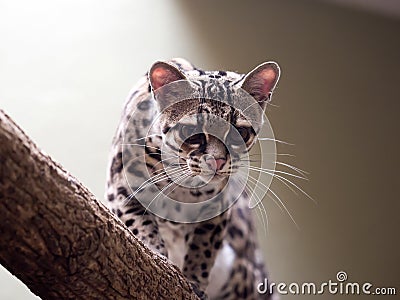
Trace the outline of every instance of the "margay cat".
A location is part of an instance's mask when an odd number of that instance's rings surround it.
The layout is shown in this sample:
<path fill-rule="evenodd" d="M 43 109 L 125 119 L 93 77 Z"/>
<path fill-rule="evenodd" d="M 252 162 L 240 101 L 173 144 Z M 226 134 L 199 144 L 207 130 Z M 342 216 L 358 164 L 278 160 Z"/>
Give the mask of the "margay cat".
<path fill-rule="evenodd" d="M 202 71 L 181 58 L 166 62 L 156 62 L 142 80 L 134 87 L 125 104 L 120 124 L 114 138 L 108 173 L 106 197 L 112 210 L 140 240 L 153 250 L 165 256 L 178 266 L 201 298 L 220 299 L 270 299 L 273 295 L 257 293 L 257 286 L 267 275 L 257 242 L 254 224 L 247 193 L 230 188 L 224 189 L 230 176 L 234 178 L 243 153 L 247 153 L 256 140 L 257 132 L 239 110 L 230 104 L 212 100 L 211 94 L 230 99 L 241 88 L 256 100 L 261 110 L 265 109 L 280 76 L 279 66 L 272 61 L 260 65 L 246 75 L 223 71 Z M 200 203 L 217 195 L 219 201 L 231 203 L 210 219 L 202 218 L 200 222 L 176 222 L 170 218 L 165 219 L 154 214 L 138 200 L 139 192 L 151 192 L 144 174 L 149 174 L 158 189 L 164 189 L 164 194 L 178 201 L 174 213 L 179 215 L 181 209 L 179 203 Z M 161 93 L 156 97 L 155 93 L 171 83 L 186 82 L 195 82 L 198 96 L 175 103 L 168 100 L 167 92 Z M 179 173 L 180 177 L 205 183 L 194 186 L 178 185 L 184 181 L 173 178 L 173 173 Z M 207 131 L 212 125 L 219 133 L 218 138 Z M 167 161 L 176 157 L 177 164 L 168 166 Z M 244 145 L 240 151 L 235 148 L 235 141 Z M 123 149 L 130 143 L 139 147 Z M 160 192 L 154 197 L 153 202 L 159 201 Z M 213 116 L 225 122 L 215 122 Z M 130 118 L 133 111 L 137 113 L 136 117 Z M 136 179 L 141 185 L 132 184 Z M 162 151 L 169 152 L 164 158 Z M 204 174 L 208 176 L 210 180 L 204 179 Z"/>

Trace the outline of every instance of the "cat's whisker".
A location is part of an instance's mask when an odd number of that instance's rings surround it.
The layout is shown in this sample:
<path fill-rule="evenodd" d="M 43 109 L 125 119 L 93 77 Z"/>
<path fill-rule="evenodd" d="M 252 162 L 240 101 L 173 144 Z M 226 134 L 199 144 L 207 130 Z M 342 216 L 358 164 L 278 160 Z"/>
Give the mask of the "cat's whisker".
<path fill-rule="evenodd" d="M 171 166 L 178 166 L 178 165 L 182 166 L 186 165 L 186 163 L 174 162 L 168 164 L 164 164 L 164 162 L 176 158 L 174 159 L 180 160 L 178 159 L 183 159 L 184 161 L 184 158 L 179 156 L 180 155 L 174 155 L 174 156 L 161 159 L 161 160 L 154 165 L 153 164 L 152 169 L 156 169 L 155 168 L 158 164 L 163 163 L 163 167 L 163 168 L 159 170 L 155 170 L 154 173 L 161 172 L 165 169 Z"/>
<path fill-rule="evenodd" d="M 257 137 L 257 140 L 260 141 L 270 141 L 279 143 L 288 145 L 293 146 L 294 146 L 294 144 L 280 140 L 274 138 L 262 137 Z"/>
<path fill-rule="evenodd" d="M 158 174 L 152 176 L 143 182 L 133 193 L 134 196 L 136 196 L 136 194 L 144 190 L 149 185 L 157 183 L 166 179 L 169 178 L 169 175 L 172 175 L 181 171 L 181 168 L 177 168 L 174 170 L 170 171 L 167 173 L 165 173 L 164 169 Z"/>
<path fill-rule="evenodd" d="M 158 174 L 164 172 L 166 170 L 175 168 L 179 168 L 179 166 L 185 166 L 188 164 L 179 164 L 179 165 L 174 163 L 172 163 L 168 165 L 163 165 L 163 168 L 158 170 L 156 170 L 152 173 L 154 174 Z M 154 166 L 153 167 L 154 169 Z"/>
<path fill-rule="evenodd" d="M 243 177 L 251 183 L 255 185 L 252 189 L 253 194 L 257 194 L 255 193 L 255 189 L 256 187 L 261 188 L 257 185 L 260 184 L 267 190 L 270 188 L 263 183 L 249 174 L 246 174 L 242 173 Z M 274 200 L 276 199 L 272 199 L 279 208 L 283 211 L 283 208 Z M 258 201 L 256 204 L 251 207 L 252 208 L 258 205 Z M 260 202 L 262 199 L 260 200 L 259 196 L 258 198 Z"/>
<path fill-rule="evenodd" d="M 274 177 L 279 178 L 291 185 L 299 191 L 308 198 L 314 202 L 314 204 L 317 204 L 316 200 L 314 199 L 301 188 L 290 180 L 284 177 L 279 175 L 275 175 Z"/>
<path fill-rule="evenodd" d="M 276 107 L 274 108 L 280 108 L 280 106 L 272 103 L 270 102 L 269 101 L 268 106 Z"/>
<path fill-rule="evenodd" d="M 160 194 L 161 193 L 165 190 L 170 186 L 173 184 L 183 176 L 187 175 L 188 177 L 189 175 L 185 173 L 184 172 L 182 176 L 182 174 L 178 175 L 179 177 L 176 179 L 172 181 L 162 188 L 158 194 L 152 199 L 147 207 L 146 206 L 145 213 L 146 211 L 151 204 Z M 187 171 L 185 170 L 180 170 L 182 169 L 178 170 L 182 172 Z M 162 181 L 166 179 L 161 179 L 163 180 L 159 180 Z M 169 178 L 168 176 L 167 178 Z"/>
<path fill-rule="evenodd" d="M 241 179 L 239 176 L 238 180 L 243 179 L 243 181 L 248 189 L 251 193 L 249 193 L 246 189 L 245 191 L 251 202 L 251 198 L 254 196 L 258 197 L 257 198 L 257 204 L 253 206 L 250 206 L 250 202 L 248 207 L 253 208 L 257 206 L 260 211 L 261 215 L 261 219 L 263 226 L 265 234 L 267 233 L 269 222 L 267 213 L 261 199 L 258 196 L 255 192 L 255 189 L 248 185 L 247 184 L 245 176 L 244 175 Z M 264 219 L 264 218 L 264 214 L 266 219 L 266 223 Z M 262 208 L 258 205 L 261 204 Z"/>
<path fill-rule="evenodd" d="M 250 157 L 256 156 L 260 156 L 260 157 L 264 155 L 269 155 L 284 156 L 295 157 L 295 155 L 286 153 L 282 153 L 268 152 L 263 152 L 262 154 L 260 153 L 253 153 L 246 155 Z"/>
<path fill-rule="evenodd" d="M 284 181 L 291 185 L 316 204 L 318 203 L 313 199 L 313 198 L 297 185 L 290 180 L 286 178 L 283 176 L 269 172 L 265 171 L 262 173 L 265 173 L 275 178 L 276 178 L 282 182 Z M 258 171 L 260 170 L 256 170 L 254 171 Z"/>
<path fill-rule="evenodd" d="M 168 184 L 160 190 L 158 194 L 151 200 L 145 209 L 143 213 L 143 216 L 147 211 L 148 209 L 155 200 L 166 190 L 171 186 L 174 184 L 176 184 L 176 181 L 183 179 L 184 179 L 190 176 L 190 174 L 187 174 L 185 173 L 170 183 Z"/>
<path fill-rule="evenodd" d="M 148 186 L 148 185 L 152 184 L 156 184 L 163 181 L 170 179 L 170 176 L 174 175 L 178 173 L 179 174 L 181 170 L 174 170 L 173 172 L 169 172 L 169 174 L 165 174 L 161 176 L 155 180 L 154 179 L 156 178 L 152 178 L 152 180 L 147 184 L 143 187 L 140 189 L 142 190 Z"/>
<path fill-rule="evenodd" d="M 154 174 L 156 174 L 151 176 L 143 182 L 136 190 L 143 189 L 147 183 L 151 182 L 153 183 L 155 179 L 158 179 L 162 177 L 166 177 L 168 176 L 164 171 L 164 169 L 161 170 L 160 169 L 158 174 L 157 175 L 155 171 Z"/>
<path fill-rule="evenodd" d="M 157 183 L 166 179 L 172 179 L 171 176 L 173 176 L 177 174 L 182 171 L 186 171 L 187 169 L 179 167 L 175 168 L 171 168 L 173 167 L 169 168 L 173 170 L 166 172 L 164 171 L 166 171 L 168 167 L 166 168 L 164 168 L 160 173 L 155 176 L 154 176 L 150 178 L 154 179 L 156 176 L 162 175 L 161 178 L 155 178 L 158 180 L 154 181 L 154 180 L 151 182 L 153 183 Z"/>
<path fill-rule="evenodd" d="M 263 152 L 262 155 L 270 155 L 281 156 L 296 157 L 295 155 L 287 153 L 281 153 L 267 152 Z"/>
<path fill-rule="evenodd" d="M 298 229 L 299 231 L 300 229 L 300 228 L 296 221 L 294 219 L 292 215 L 283 202 L 275 192 L 270 188 L 267 190 L 272 193 L 274 196 L 281 204 L 284 208 L 287 213 L 295 225 Z M 267 191 L 267 195 L 268 197 L 268 193 Z"/>
<path fill-rule="evenodd" d="M 299 195 L 298 194 L 295 189 L 296 189 L 299 191 L 316 204 L 318 203 L 313 199 L 313 198 L 297 185 L 288 179 L 280 175 L 265 171 L 262 173 L 267 173 L 265 174 L 269 175 L 278 180 L 291 190 L 295 195 Z M 252 169 L 255 171 L 261 172 L 260 170 L 256 170 Z M 260 180 L 259 182 L 264 185 Z M 249 176 L 251 175 L 249 174 L 248 174 Z M 240 172 L 240 167 L 239 170 Z"/>
<path fill-rule="evenodd" d="M 121 201 L 122 205 L 122 207 L 124 207 L 128 205 L 134 196 L 131 192 L 130 194 Z"/>
<path fill-rule="evenodd" d="M 243 157 L 250 156 L 248 157 L 255 156 L 262 156 L 261 153 L 250 153 L 252 154 L 248 154 Z"/>
<path fill-rule="evenodd" d="M 152 169 L 156 169 L 155 168 L 157 165 L 166 161 L 169 160 L 176 158 L 178 157 L 168 157 L 170 158 L 166 158 L 161 160 L 154 165 L 153 164 Z"/>
<path fill-rule="evenodd" d="M 254 162 L 261 162 L 261 160 L 256 160 L 244 159 L 240 159 L 240 161 Z"/>
<path fill-rule="evenodd" d="M 253 188 L 248 185 L 249 186 L 247 186 L 251 193 L 250 197 L 250 201 L 254 196 L 256 199 L 256 204 L 251 206 L 249 202 L 249 207 L 252 209 L 256 207 L 259 209 L 260 209 L 261 215 L 261 219 L 265 233 L 267 232 L 267 230 L 266 225 L 268 228 L 268 219 L 266 211 L 264 205 L 263 207 L 266 217 L 267 222 L 265 222 L 264 218 L 263 211 L 260 207 L 262 204 L 263 206 L 262 200 L 257 194 L 255 190 L 255 188 Z"/>
<path fill-rule="evenodd" d="M 154 180 L 156 178 L 162 180 L 164 180 L 168 178 L 168 176 L 160 173 L 160 174 L 157 175 L 153 177 L 151 177 L 147 179 L 137 188 L 136 189 L 132 194 L 134 196 L 135 196 L 140 192 L 141 192 L 146 188 L 152 184 L 154 184 L 158 182 Z"/>
<path fill-rule="evenodd" d="M 187 166 L 187 163 L 173 162 L 168 165 L 169 166 Z"/>
<path fill-rule="evenodd" d="M 264 205 L 262 201 L 260 201 L 258 207 L 259 211 L 260 210 L 261 217 L 263 220 L 263 216 L 265 216 L 266 222 L 263 222 L 263 226 L 265 235 L 267 234 L 269 226 L 269 221 L 267 212 Z"/>
<path fill-rule="evenodd" d="M 275 170 L 258 167 L 254 166 L 244 165 L 239 165 L 239 169 L 241 167 L 246 167 L 250 169 L 251 170 L 262 172 L 272 176 L 274 175 L 271 175 L 277 173 L 286 175 L 304 180 L 308 180 L 308 178 L 294 174 L 287 172 L 279 170 Z"/>
<path fill-rule="evenodd" d="M 275 178 L 283 184 L 292 192 L 297 196 L 299 195 L 297 191 L 290 185 L 285 181 L 278 177 L 274 176 L 274 178 Z"/>
<path fill-rule="evenodd" d="M 256 153 L 250 154 L 248 153 L 244 155 L 240 155 L 238 159 L 236 159 L 241 161 L 245 160 L 249 160 L 247 159 L 252 158 L 255 156 L 260 157 L 259 161 L 260 159 L 261 161 L 262 157 L 260 153 Z"/>
<path fill-rule="evenodd" d="M 185 174 L 183 175 L 187 175 L 186 176 L 175 179 L 174 182 L 177 185 L 174 188 L 164 195 L 167 196 L 176 189 L 179 185 L 181 183 L 187 178 L 190 177 L 190 174 Z M 181 182 L 176 182 L 179 180 Z"/>
<path fill-rule="evenodd" d="M 292 215 L 286 206 L 277 194 L 269 187 L 268 187 L 258 180 L 250 175 L 247 176 L 249 176 L 248 180 L 251 181 L 251 179 L 254 181 L 252 181 L 257 187 L 257 183 L 259 183 L 264 186 L 267 190 L 266 196 L 270 198 L 273 202 L 277 204 L 277 205 L 281 210 L 282 212 L 282 208 L 284 209 L 298 229 L 300 229 L 300 228 Z M 267 193 L 270 192 L 275 198 L 275 199 Z M 255 188 L 253 188 L 253 193 L 256 194 L 255 192 Z M 261 203 L 262 199 L 259 203 L 255 204 L 257 205 L 260 203 Z M 278 200 L 278 202 L 277 202 L 274 200 Z"/>
<path fill-rule="evenodd" d="M 285 166 L 293 170 L 306 177 L 307 174 L 309 174 L 309 172 L 307 172 L 299 168 L 289 164 L 283 162 L 277 161 L 276 161 L 273 163 L 280 165 Z"/>
<path fill-rule="evenodd" d="M 256 208 L 260 211 L 260 217 L 259 217 L 262 223 L 265 235 L 267 232 L 267 231 L 269 224 L 268 216 L 264 206 L 263 207 L 262 199 L 259 198 L 254 189 L 253 189 L 249 186 L 247 186 L 249 190 L 251 193 L 251 195 L 249 195 L 250 201 L 254 196 L 257 198 L 256 201 L 257 204 L 253 206 L 250 207 L 250 203 L 249 202 L 249 206 L 251 209 Z M 262 209 L 261 207 L 262 205 Z"/>

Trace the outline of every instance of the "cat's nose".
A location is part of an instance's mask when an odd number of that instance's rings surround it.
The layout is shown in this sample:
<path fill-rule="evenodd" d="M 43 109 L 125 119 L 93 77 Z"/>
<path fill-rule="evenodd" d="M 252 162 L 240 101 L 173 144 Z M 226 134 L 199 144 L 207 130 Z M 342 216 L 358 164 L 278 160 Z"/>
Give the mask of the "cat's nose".
<path fill-rule="evenodd" d="M 209 167 L 210 169 L 214 171 L 214 172 L 222 169 L 226 162 L 226 159 L 224 158 L 215 158 L 211 156 L 206 158 L 206 163 Z"/>

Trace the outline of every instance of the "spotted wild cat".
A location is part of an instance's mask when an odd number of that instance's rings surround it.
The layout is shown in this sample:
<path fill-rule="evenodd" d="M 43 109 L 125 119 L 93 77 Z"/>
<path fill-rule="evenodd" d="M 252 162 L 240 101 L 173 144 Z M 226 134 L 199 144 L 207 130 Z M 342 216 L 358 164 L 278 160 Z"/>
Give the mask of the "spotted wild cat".
<path fill-rule="evenodd" d="M 263 63 L 245 75 L 227 71 L 202 71 L 181 58 L 166 62 L 156 62 L 132 90 L 125 104 L 120 123 L 113 141 L 108 172 L 106 197 L 112 210 L 140 240 L 153 250 L 165 256 L 178 266 L 201 298 L 218 299 L 271 299 L 272 295 L 268 293 L 262 295 L 257 292 L 257 284 L 264 281 L 267 275 L 260 249 L 257 242 L 254 222 L 249 203 L 248 191 L 238 189 L 238 171 L 244 164 L 244 157 L 256 141 L 258 130 L 254 124 L 261 124 L 263 119 L 256 111 L 249 115 L 258 121 L 249 120 L 244 111 L 249 108 L 238 109 L 236 104 L 240 104 L 239 90 L 246 91 L 261 112 L 265 109 L 280 76 L 279 66 L 273 62 Z M 179 89 L 185 89 L 185 83 L 195 91 L 181 101 L 171 101 L 181 91 L 174 91 L 174 83 L 181 84 Z M 185 204 L 207 203 L 211 199 L 217 200 L 192 211 L 190 222 L 181 218 L 185 217 Z M 156 207 L 166 197 L 176 200 L 173 206 L 162 206 L 156 214 L 150 207 Z M 218 96 L 222 101 L 214 100 Z M 140 201 L 150 195 L 149 199 Z"/>

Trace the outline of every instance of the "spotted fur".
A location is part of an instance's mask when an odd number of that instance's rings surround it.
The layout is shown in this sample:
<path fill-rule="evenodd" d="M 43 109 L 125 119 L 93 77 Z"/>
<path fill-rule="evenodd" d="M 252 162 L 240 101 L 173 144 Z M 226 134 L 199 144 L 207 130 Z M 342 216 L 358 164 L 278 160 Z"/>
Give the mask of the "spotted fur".
<path fill-rule="evenodd" d="M 269 100 L 279 76 L 279 67 L 274 63 L 264 64 L 245 75 L 224 71 L 202 71 L 183 59 L 174 59 L 168 62 L 157 62 L 132 90 L 125 104 L 120 123 L 113 141 L 108 172 L 106 197 L 112 210 L 138 238 L 153 250 L 167 257 L 180 268 L 185 276 L 191 281 L 196 292 L 202 299 L 271 299 L 270 294 L 262 295 L 257 293 L 257 284 L 264 281 L 267 275 L 256 237 L 255 227 L 247 193 L 243 192 L 237 201 L 234 191 L 223 191 L 228 175 L 234 175 L 242 153 L 248 151 L 254 143 L 257 133 L 240 113 L 227 103 L 219 103 L 210 99 L 219 93 L 225 95 L 235 94 L 237 89 L 244 88 L 264 109 Z M 177 157 L 178 164 L 182 165 L 190 175 L 188 181 L 197 176 L 215 176 L 206 185 L 196 188 L 175 187 L 168 190 L 168 196 L 183 203 L 196 203 L 210 199 L 218 194 L 221 201 L 233 204 L 228 210 L 206 221 L 195 223 L 178 223 L 161 218 L 148 211 L 133 195 L 135 187 L 129 185 L 126 178 L 142 178 L 147 171 L 155 178 L 165 178 L 155 183 L 159 189 L 167 188 L 172 175 L 166 172 L 166 164 L 162 163 L 162 147 Z M 168 94 L 159 94 L 155 93 L 167 84 L 180 80 L 189 81 L 197 87 L 201 96 L 171 105 Z M 245 145 L 240 149 L 234 145 L 227 152 L 227 146 L 220 140 L 232 134 L 230 128 L 217 120 L 222 120 L 234 126 Z M 122 153 L 122 143 L 141 140 L 142 146 L 139 151 L 133 150 Z M 209 127 L 219 131 L 220 139 L 206 133 Z M 140 112 L 138 117 L 131 120 L 131 113 L 136 110 Z M 154 124 L 149 132 L 143 131 L 150 123 Z M 179 203 L 172 213 L 179 214 L 180 208 Z M 144 154 L 145 164 L 137 159 Z M 194 118 L 187 117 L 195 113 L 200 117 Z M 161 118 L 154 118 L 162 110 Z M 210 78 L 215 84 L 206 84 Z"/>

